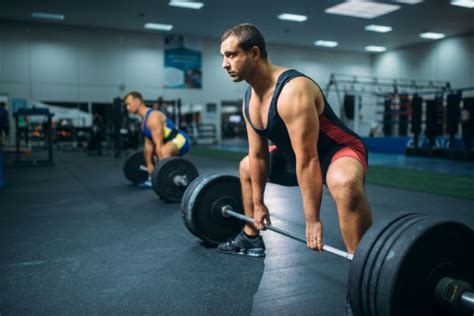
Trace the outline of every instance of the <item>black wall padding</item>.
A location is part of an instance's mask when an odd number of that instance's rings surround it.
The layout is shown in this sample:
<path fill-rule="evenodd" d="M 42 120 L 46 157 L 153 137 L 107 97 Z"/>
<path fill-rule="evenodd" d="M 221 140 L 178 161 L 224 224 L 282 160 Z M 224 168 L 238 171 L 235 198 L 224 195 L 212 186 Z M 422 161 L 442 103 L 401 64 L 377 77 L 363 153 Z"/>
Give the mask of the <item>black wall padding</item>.
<path fill-rule="evenodd" d="M 469 119 L 465 121 L 462 122 L 462 129 L 463 129 L 462 133 L 464 144 L 466 149 L 470 149 L 471 147 L 472 140 L 474 136 L 474 100 L 473 96 L 468 98 L 464 98 L 463 101 L 463 111 L 467 111 Z"/>
<path fill-rule="evenodd" d="M 353 95 L 345 95 L 344 98 L 344 112 L 347 119 L 353 120 L 354 118 L 354 112 L 355 100 L 355 96 Z"/>
<path fill-rule="evenodd" d="M 445 109 L 443 105 L 443 96 L 439 96 L 435 98 L 436 104 L 436 135 L 442 135 L 444 134 L 445 114 Z"/>
<path fill-rule="evenodd" d="M 422 106 L 423 98 L 414 94 L 412 101 L 412 105 L 411 122 L 412 126 L 411 127 L 411 131 L 415 134 L 419 134 L 421 131 L 421 126 Z"/>
<path fill-rule="evenodd" d="M 451 94 L 447 96 L 447 131 L 449 135 L 454 135 L 458 133 L 458 128 L 460 120 L 460 108 L 461 96 L 458 94 Z"/>
<path fill-rule="evenodd" d="M 392 134 L 392 108 L 391 110 L 392 100 L 393 96 L 389 94 L 390 95 L 385 95 L 384 105 L 383 126 L 383 134 L 386 136 L 391 136 Z"/>
<path fill-rule="evenodd" d="M 408 132 L 408 114 L 409 98 L 407 94 L 403 94 L 398 98 L 400 98 L 399 115 L 399 124 L 398 126 L 399 136 L 406 136 Z"/>
<path fill-rule="evenodd" d="M 436 130 L 437 110 L 437 104 L 436 100 L 427 100 L 426 103 L 426 136 L 429 138 L 433 138 L 436 136 L 437 128 Z"/>

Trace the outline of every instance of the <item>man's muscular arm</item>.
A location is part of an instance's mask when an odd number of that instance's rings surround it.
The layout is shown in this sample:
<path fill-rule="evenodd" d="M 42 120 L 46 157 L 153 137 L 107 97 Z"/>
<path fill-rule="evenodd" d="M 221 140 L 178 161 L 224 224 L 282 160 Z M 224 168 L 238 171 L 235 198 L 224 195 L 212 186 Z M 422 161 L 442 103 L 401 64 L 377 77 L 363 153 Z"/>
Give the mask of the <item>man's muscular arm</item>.
<path fill-rule="evenodd" d="M 163 125 L 163 124 L 158 113 L 154 112 L 156 113 L 151 113 L 148 120 L 148 127 L 150 130 L 152 137 L 154 145 L 154 153 L 161 161 L 163 158 L 162 150 L 164 142 Z"/>
<path fill-rule="evenodd" d="M 305 78 L 295 78 L 285 86 L 280 96 L 277 107 L 280 115 L 287 127 L 291 142 L 296 158 L 296 172 L 299 186 L 301 191 L 306 225 L 306 234 L 308 247 L 314 250 L 322 250 L 322 224 L 320 220 L 320 210 L 322 194 L 322 178 L 319 159 L 317 151 L 317 145 L 319 133 L 319 118 L 315 102 L 316 96 L 316 88 L 312 82 Z"/>
<path fill-rule="evenodd" d="M 249 143 L 249 168 L 252 186 L 252 194 L 254 209 L 254 217 L 257 229 L 263 229 L 265 220 L 270 223 L 269 213 L 264 203 L 264 192 L 268 176 L 268 161 L 269 157 L 268 150 L 268 141 L 264 138 L 256 133 L 256 132 L 247 120 L 246 116 L 244 115 Z"/>
<path fill-rule="evenodd" d="M 150 140 L 146 137 L 145 136 L 144 147 L 144 158 L 146 166 L 148 170 L 149 175 L 150 174 L 152 173 L 154 168 L 153 159 L 153 152 L 154 146 L 151 140 Z"/>

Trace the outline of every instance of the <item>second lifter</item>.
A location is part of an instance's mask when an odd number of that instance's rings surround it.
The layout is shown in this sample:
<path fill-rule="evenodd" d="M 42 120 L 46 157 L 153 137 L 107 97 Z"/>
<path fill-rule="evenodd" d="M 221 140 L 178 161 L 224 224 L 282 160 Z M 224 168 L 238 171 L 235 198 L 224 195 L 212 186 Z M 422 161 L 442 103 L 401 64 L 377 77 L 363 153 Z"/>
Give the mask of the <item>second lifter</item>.
<path fill-rule="evenodd" d="M 160 160 L 173 156 L 183 156 L 190 148 L 190 140 L 187 134 L 181 130 L 177 129 L 174 125 L 171 119 L 166 116 L 163 112 L 149 108 L 144 103 L 142 95 L 139 92 L 133 91 L 127 94 L 124 99 L 127 110 L 130 113 L 141 115 L 142 121 L 141 129 L 144 135 L 144 158 L 149 175 L 153 172 L 155 166 L 153 156 L 155 156 Z M 152 187 L 150 179 L 141 186 Z"/>

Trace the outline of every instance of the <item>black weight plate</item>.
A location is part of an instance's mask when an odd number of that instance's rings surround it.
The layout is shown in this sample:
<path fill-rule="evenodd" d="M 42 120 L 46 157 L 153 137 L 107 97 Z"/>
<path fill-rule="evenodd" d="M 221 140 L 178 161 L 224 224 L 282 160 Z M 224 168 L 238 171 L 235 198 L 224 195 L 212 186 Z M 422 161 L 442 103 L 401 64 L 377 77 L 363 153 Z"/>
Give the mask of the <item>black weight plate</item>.
<path fill-rule="evenodd" d="M 145 165 L 144 157 L 143 155 L 143 151 L 138 151 L 130 154 L 125 161 L 123 167 L 123 171 L 126 179 L 136 185 L 143 182 L 147 180 L 148 176 L 148 173 L 139 169 L 140 165 Z"/>
<path fill-rule="evenodd" d="M 207 244 L 214 246 L 229 239 L 241 231 L 244 223 L 236 218 L 227 218 L 222 215 L 222 207 L 226 205 L 231 206 L 234 211 L 243 213 L 243 208 L 241 199 L 240 182 L 239 178 L 234 176 L 218 174 L 213 174 L 200 177 L 194 180 L 185 192 L 181 206 L 184 221 L 187 228 Z"/>
<path fill-rule="evenodd" d="M 374 253 L 377 254 L 382 245 L 395 228 L 398 223 L 416 215 L 409 213 L 397 213 L 392 216 L 372 226 L 364 235 L 356 251 L 350 266 L 348 285 L 349 297 L 352 309 L 354 315 L 364 315 L 365 306 L 368 305 L 367 298 L 367 286 L 369 283 L 367 279 L 370 278 L 370 275 L 365 275 L 366 266 L 372 267 Z"/>
<path fill-rule="evenodd" d="M 192 208 L 190 202 L 191 199 L 194 199 L 194 193 L 197 193 L 199 189 L 196 188 L 200 187 L 208 178 L 214 176 L 214 174 L 209 174 L 207 175 L 200 176 L 193 180 L 186 189 L 183 195 L 181 203 L 182 218 L 185 225 L 188 230 L 194 235 L 199 238 L 200 238 L 199 234 L 196 232 L 192 222 Z"/>
<path fill-rule="evenodd" d="M 172 157 L 159 161 L 152 174 L 152 186 L 155 192 L 163 199 L 170 202 L 180 202 L 187 186 L 198 176 L 198 172 L 195 166 L 188 160 L 178 157 Z M 174 181 L 174 177 L 181 177 L 183 176 L 187 177 L 188 185 L 177 185 Z"/>
<path fill-rule="evenodd" d="M 381 258 L 380 276 L 375 295 L 376 303 L 373 315 L 446 315 L 449 313 L 440 304 L 436 303 L 434 294 L 436 285 L 444 276 L 462 280 L 474 285 L 474 231 L 464 224 L 430 217 L 423 217 L 420 221 L 406 229 L 400 237 L 394 241 L 385 257 Z"/>
<path fill-rule="evenodd" d="M 394 242 L 403 237 L 406 231 L 411 227 L 421 221 L 424 217 L 414 214 L 400 219 L 389 227 L 383 235 L 372 248 L 366 265 L 364 268 L 364 276 L 362 279 L 363 285 L 361 294 L 365 299 L 363 307 L 364 310 L 363 315 L 377 315 L 376 310 L 378 287 L 381 283 L 385 281 L 380 278 L 380 271 L 384 264 L 384 259 L 390 256 Z"/>

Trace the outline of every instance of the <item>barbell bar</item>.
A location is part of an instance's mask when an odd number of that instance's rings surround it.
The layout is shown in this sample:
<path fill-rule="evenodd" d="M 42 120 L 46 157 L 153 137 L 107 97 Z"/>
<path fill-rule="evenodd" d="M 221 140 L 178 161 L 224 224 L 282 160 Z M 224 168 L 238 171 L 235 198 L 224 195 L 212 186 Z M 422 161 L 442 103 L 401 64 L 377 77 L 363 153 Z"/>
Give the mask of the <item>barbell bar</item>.
<path fill-rule="evenodd" d="M 267 229 L 295 240 L 306 244 L 307 242 L 306 238 L 295 234 L 291 232 L 275 226 L 271 224 L 265 224 L 265 231 Z M 251 218 L 246 216 L 240 213 L 233 211 L 231 206 L 225 204 L 222 209 L 223 216 L 230 216 L 241 220 L 249 224 L 254 225 L 255 221 Z M 349 253 L 331 246 L 324 244 L 322 248 L 323 250 L 335 255 L 352 261 L 353 255 Z"/>

